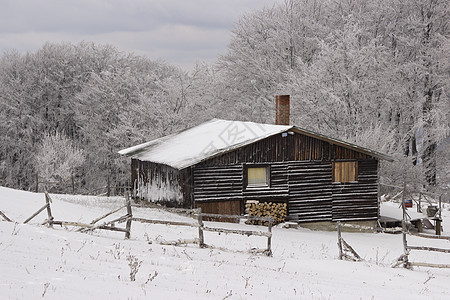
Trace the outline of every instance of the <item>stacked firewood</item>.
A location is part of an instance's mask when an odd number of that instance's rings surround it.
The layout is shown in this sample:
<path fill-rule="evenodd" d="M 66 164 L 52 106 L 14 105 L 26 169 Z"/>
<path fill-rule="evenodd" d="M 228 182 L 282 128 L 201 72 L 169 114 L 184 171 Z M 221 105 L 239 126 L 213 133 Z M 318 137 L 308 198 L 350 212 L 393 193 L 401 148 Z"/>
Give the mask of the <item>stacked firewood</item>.
<path fill-rule="evenodd" d="M 264 203 L 247 203 L 247 209 L 249 216 L 262 217 L 272 217 L 274 221 L 273 225 L 285 222 L 286 217 L 287 213 L 287 207 L 286 203 L 277 203 L 268 202 Z M 263 225 L 268 226 L 268 221 L 253 220 L 248 220 L 248 224 Z"/>

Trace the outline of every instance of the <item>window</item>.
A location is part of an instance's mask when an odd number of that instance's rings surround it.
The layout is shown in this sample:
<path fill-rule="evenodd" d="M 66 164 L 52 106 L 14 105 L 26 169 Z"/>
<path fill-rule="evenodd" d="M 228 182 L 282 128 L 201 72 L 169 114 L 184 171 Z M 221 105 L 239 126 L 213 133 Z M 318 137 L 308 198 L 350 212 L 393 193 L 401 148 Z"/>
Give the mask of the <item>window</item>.
<path fill-rule="evenodd" d="M 269 167 L 265 166 L 260 166 L 250 167 L 251 166 L 247 167 L 247 187 L 268 187 L 269 185 Z"/>
<path fill-rule="evenodd" d="M 332 179 L 333 182 L 342 182 L 340 183 L 349 182 L 354 182 L 358 180 L 358 165 L 356 161 L 346 161 L 344 162 L 333 162 Z"/>

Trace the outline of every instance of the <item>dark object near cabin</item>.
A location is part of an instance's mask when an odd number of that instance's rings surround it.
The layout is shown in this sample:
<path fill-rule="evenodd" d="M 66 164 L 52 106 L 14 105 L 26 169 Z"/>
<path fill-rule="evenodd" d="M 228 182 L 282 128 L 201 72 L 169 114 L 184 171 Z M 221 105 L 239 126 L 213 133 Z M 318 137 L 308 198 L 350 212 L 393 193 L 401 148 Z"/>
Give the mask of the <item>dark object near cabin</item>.
<path fill-rule="evenodd" d="M 427 216 L 430 217 L 435 217 L 436 213 L 437 215 L 438 210 L 437 206 L 431 205 L 427 207 Z"/>
<path fill-rule="evenodd" d="M 287 203 L 288 220 L 300 222 L 315 221 L 360 220 L 376 220 L 379 216 L 378 187 L 378 173 L 379 159 L 393 160 L 383 154 L 290 125 L 275 125 L 214 119 L 185 131 L 126 149 L 118 153 L 132 157 L 131 166 L 134 196 L 148 201 L 189 208 L 200 207 L 204 213 L 229 214 L 244 214 L 245 204 L 250 201 Z M 286 114 L 276 112 L 280 119 L 286 120 Z M 279 104 L 277 108 L 286 109 L 286 105 Z"/>

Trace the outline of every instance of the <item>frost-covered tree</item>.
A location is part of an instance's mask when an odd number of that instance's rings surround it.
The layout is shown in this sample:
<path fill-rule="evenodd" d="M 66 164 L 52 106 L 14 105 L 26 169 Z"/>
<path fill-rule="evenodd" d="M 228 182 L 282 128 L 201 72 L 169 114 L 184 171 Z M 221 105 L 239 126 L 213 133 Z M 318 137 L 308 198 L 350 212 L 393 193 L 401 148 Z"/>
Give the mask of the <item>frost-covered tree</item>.
<path fill-rule="evenodd" d="M 449 134 L 449 123 L 444 108 L 449 106 L 448 88 L 449 78 L 448 5 L 443 0 L 387 0 L 325 1 L 287 0 L 282 4 L 246 15 L 236 24 L 227 54 L 222 57 L 219 64 L 226 86 L 230 86 L 230 106 L 245 113 L 251 120 L 273 121 L 273 95 L 280 94 L 291 94 L 291 119 L 295 124 L 392 154 L 409 157 L 397 166 L 410 173 L 420 163 L 420 172 L 425 172 L 427 183 L 432 185 L 436 183 L 436 156 L 442 142 Z"/>
<path fill-rule="evenodd" d="M 153 61 L 147 58 L 121 52 L 110 46 L 96 45 L 92 43 L 68 44 L 57 44 L 47 43 L 38 51 L 24 54 L 9 51 L 0 57 L 0 137 L 0 179 L 3 184 L 24 189 L 31 189 L 35 183 L 36 166 L 33 160 L 34 149 L 40 145 L 46 132 L 63 132 L 76 148 L 84 150 L 86 160 L 79 170 L 81 174 L 77 183 L 87 188 L 97 188 L 104 185 L 108 176 L 119 185 L 125 184 L 128 177 L 129 165 L 117 155 L 117 151 L 124 147 L 179 130 L 190 123 L 185 117 L 192 95 L 190 86 L 191 77 L 177 68 L 164 63 Z"/>
<path fill-rule="evenodd" d="M 1 116 L 0 129 L 0 164 L 5 166 L 2 176 L 6 185 L 29 190 L 35 183 L 35 173 L 33 158 L 33 151 L 43 139 L 45 132 L 64 132 L 76 145 L 79 134 L 79 126 L 75 122 L 75 115 L 74 106 L 75 96 L 92 74 L 100 71 L 108 66 L 114 65 L 113 54 L 119 52 L 108 46 L 97 46 L 91 43 L 82 43 L 77 45 L 67 44 L 54 44 L 48 43 L 34 53 L 20 54 L 13 51 L 4 53 L 0 59 L 0 112 Z"/>
<path fill-rule="evenodd" d="M 35 163 L 35 167 L 39 175 L 40 179 L 44 181 L 46 186 L 49 188 L 53 186 L 59 186 L 76 174 L 76 170 L 84 163 L 85 157 L 83 151 L 74 146 L 72 142 L 64 135 L 57 133 L 53 134 L 46 134 L 37 149 L 34 159 Z"/>
<path fill-rule="evenodd" d="M 113 68 L 91 75 L 90 80 L 84 84 L 82 89 L 76 96 L 77 101 L 74 107 L 76 121 L 79 125 L 80 137 L 78 141 L 87 154 L 86 162 L 84 166 L 86 185 L 91 188 L 104 185 L 107 177 L 111 178 L 115 183 L 122 186 L 126 184 L 129 178 L 129 160 L 120 157 L 117 153 L 120 149 L 178 131 L 186 127 L 186 120 L 185 115 L 190 99 L 189 77 L 179 69 L 159 62 L 155 62 L 138 56 L 128 55 L 117 62 Z"/>

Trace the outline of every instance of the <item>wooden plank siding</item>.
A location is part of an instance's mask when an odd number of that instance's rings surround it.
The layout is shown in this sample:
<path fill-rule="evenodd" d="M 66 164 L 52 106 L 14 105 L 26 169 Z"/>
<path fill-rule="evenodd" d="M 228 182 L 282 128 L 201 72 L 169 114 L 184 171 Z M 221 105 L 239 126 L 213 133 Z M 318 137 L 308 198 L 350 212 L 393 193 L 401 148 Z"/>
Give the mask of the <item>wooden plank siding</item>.
<path fill-rule="evenodd" d="M 293 134 L 289 134 L 285 137 L 280 134 L 261 140 L 251 144 L 217 156 L 200 163 L 196 166 L 208 166 L 231 165 L 249 163 L 264 163 L 294 161 L 329 161 L 333 160 L 364 159 L 374 159 L 366 154 L 358 152 L 354 150 L 345 148 L 341 146 L 334 145 L 316 138 L 293 132 Z"/>
<path fill-rule="evenodd" d="M 175 206 L 184 205 L 184 199 L 181 185 L 179 184 L 180 177 L 179 175 L 180 171 L 167 165 L 157 164 L 152 162 L 142 161 L 133 158 L 131 164 L 132 167 L 131 178 L 133 185 L 134 197 L 151 202 L 156 202 L 170 206 Z"/>
<path fill-rule="evenodd" d="M 378 161 L 374 160 L 360 160 L 358 163 L 358 182 L 336 183 L 332 184 L 333 191 L 332 194 L 332 217 L 333 221 L 344 220 L 360 220 L 377 219 L 379 216 L 378 189 Z"/>
<path fill-rule="evenodd" d="M 183 197 L 182 206 L 185 208 L 191 208 L 191 209 L 195 207 L 194 194 L 194 175 L 192 166 L 184 169 L 179 171 L 179 184 Z"/>
<path fill-rule="evenodd" d="M 234 165 L 232 166 L 225 166 L 199 167 L 194 169 L 193 174 L 195 207 L 201 208 L 204 213 L 220 214 L 239 215 L 244 213 L 243 188 L 243 165 Z M 216 219 L 206 218 L 205 220 L 233 222 L 233 220 L 223 219 Z"/>
<path fill-rule="evenodd" d="M 311 161 L 313 162 L 291 162 L 288 169 L 289 179 L 289 199 L 288 203 L 289 219 L 295 221 L 303 222 L 312 221 L 331 221 L 332 217 L 332 188 L 331 183 L 332 171 L 330 162 Z"/>
<path fill-rule="evenodd" d="M 242 201 L 243 181 L 243 165 L 231 165 L 229 166 L 223 166 L 201 167 L 194 168 L 193 175 L 194 173 L 194 198 L 196 202 L 203 201 Z"/>
<path fill-rule="evenodd" d="M 217 202 L 196 202 L 196 208 L 201 208 L 203 213 L 213 214 L 234 215 L 240 215 L 244 213 L 244 207 L 242 201 L 219 201 Z M 204 222 L 205 221 L 228 222 L 239 223 L 239 220 L 228 218 L 203 217 Z"/>
<path fill-rule="evenodd" d="M 288 197 L 288 179 L 287 175 L 288 165 L 287 163 L 275 163 L 270 165 L 270 187 L 251 187 L 243 188 L 243 201 L 253 200 L 257 200 L 263 202 L 286 202 Z M 244 177 L 245 175 L 245 167 L 244 169 Z M 245 185 L 245 181 L 244 179 L 243 185 Z"/>
<path fill-rule="evenodd" d="M 335 182 L 348 182 L 357 181 L 358 175 L 358 165 L 357 161 L 333 161 L 332 164 L 332 170 L 333 168 L 332 177 L 332 181 Z"/>

